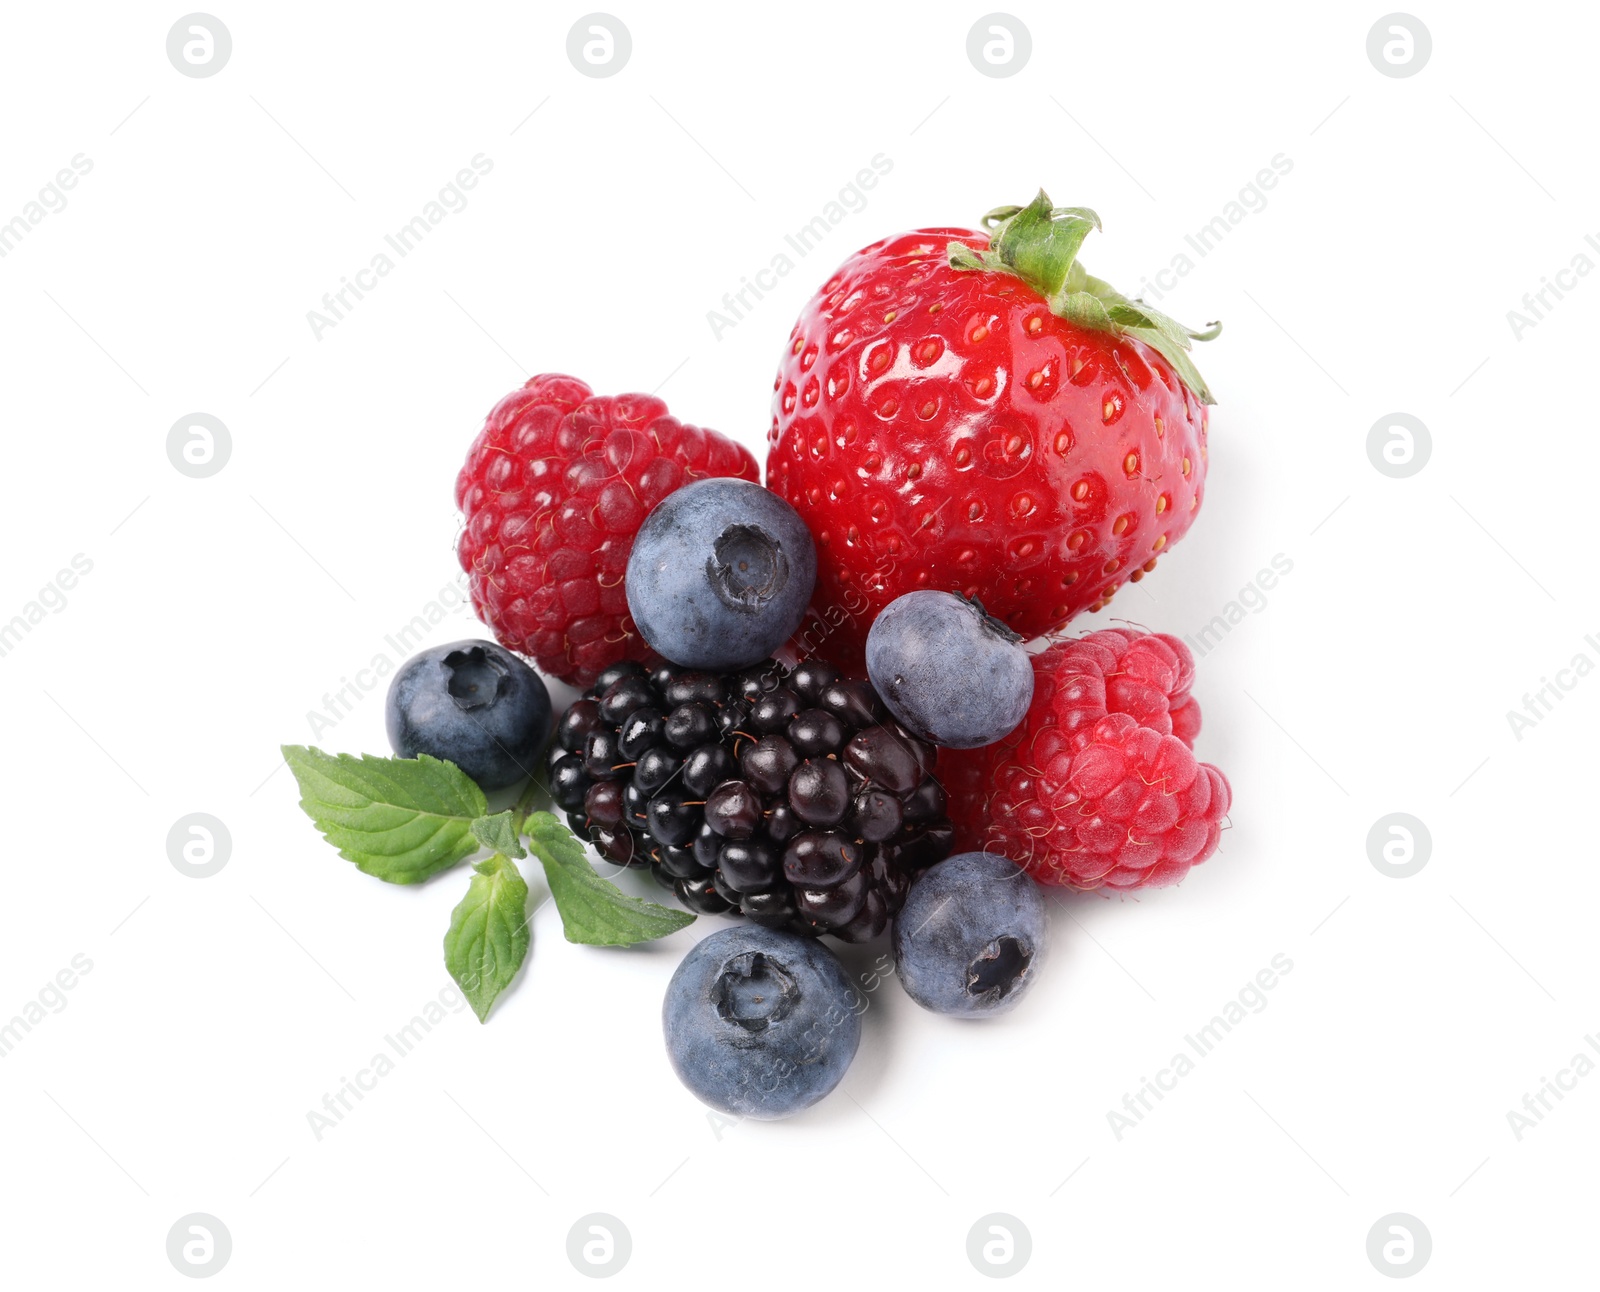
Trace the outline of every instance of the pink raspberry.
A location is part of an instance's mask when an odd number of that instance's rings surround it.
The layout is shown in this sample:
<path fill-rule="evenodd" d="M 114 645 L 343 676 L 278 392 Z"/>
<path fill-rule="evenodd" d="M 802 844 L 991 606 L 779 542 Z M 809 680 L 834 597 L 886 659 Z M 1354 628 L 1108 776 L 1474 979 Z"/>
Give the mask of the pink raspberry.
<path fill-rule="evenodd" d="M 648 652 L 628 613 L 623 579 L 634 538 L 646 515 L 671 492 L 691 480 L 715 475 L 759 481 L 757 464 L 749 451 L 718 433 L 678 422 L 660 399 L 646 395 L 596 396 L 584 382 L 568 376 L 544 373 L 504 398 L 490 413 L 458 476 L 455 497 L 465 519 L 458 556 L 469 577 L 474 608 L 503 646 L 533 658 L 540 671 L 583 689 L 604 669 L 624 659 L 644 659 Z"/>
<path fill-rule="evenodd" d="M 1232 798 L 1227 779 L 1215 766 L 1196 761 L 1191 746 L 1200 728 L 1199 704 L 1189 695 L 1195 665 L 1188 647 L 1172 636 L 1116 628 L 1057 643 L 1034 658 L 1035 695 L 1025 722 L 1004 741 L 980 750 L 941 752 L 941 763 L 960 849 L 994 851 L 1022 864 L 1040 882 L 1083 889 L 1126 889 L 1175 883 L 1215 851 Z"/>

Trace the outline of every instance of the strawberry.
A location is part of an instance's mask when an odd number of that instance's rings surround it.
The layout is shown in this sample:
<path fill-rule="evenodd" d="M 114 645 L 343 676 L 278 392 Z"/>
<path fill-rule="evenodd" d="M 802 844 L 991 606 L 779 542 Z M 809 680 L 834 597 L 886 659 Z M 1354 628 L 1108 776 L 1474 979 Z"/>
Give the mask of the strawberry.
<path fill-rule="evenodd" d="M 1191 331 L 1093 277 L 1075 260 L 1078 247 L 1100 219 L 1085 208 L 1053 208 L 1042 191 L 1030 206 L 998 208 L 982 219 L 986 232 L 928 228 L 875 242 L 848 260 L 811 300 L 794 328 L 776 382 L 766 482 L 804 516 L 818 544 L 819 570 L 808 647 L 825 635 L 830 656 L 857 661 L 876 612 L 905 591 L 933 587 L 971 596 L 1028 639 L 1059 628 L 1080 611 L 1101 609 L 1125 580 L 1138 580 L 1189 529 L 1203 497 L 1209 391 L 1189 357 L 1189 342 L 1217 335 Z"/>

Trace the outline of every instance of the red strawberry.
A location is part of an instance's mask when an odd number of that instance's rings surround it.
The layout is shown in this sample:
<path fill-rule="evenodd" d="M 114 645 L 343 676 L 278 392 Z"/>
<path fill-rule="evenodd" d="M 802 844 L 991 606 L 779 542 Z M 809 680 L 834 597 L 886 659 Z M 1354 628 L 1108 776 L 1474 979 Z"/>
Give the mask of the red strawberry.
<path fill-rule="evenodd" d="M 960 849 L 993 851 L 1020 863 L 1040 882 L 1083 889 L 1158 886 L 1176 882 L 1215 851 L 1232 796 L 1227 779 L 1216 767 L 1197 762 L 1190 748 L 1201 724 L 1198 706 L 1189 694 L 1195 667 L 1188 648 L 1175 637 L 1127 630 L 1106 630 L 1055 644 L 1034 658 L 1035 694 L 1028 714 L 1019 728 L 998 744 L 972 751 L 941 751 L 940 766 Z"/>
<path fill-rule="evenodd" d="M 623 579 L 635 536 L 646 515 L 668 494 L 691 479 L 723 475 L 758 481 L 758 466 L 749 451 L 717 433 L 677 422 L 662 401 L 648 395 L 595 396 L 587 385 L 571 376 L 537 375 L 498 403 L 473 444 L 456 482 L 456 501 L 465 516 L 458 557 L 469 576 L 474 607 L 505 647 L 532 657 L 540 670 L 580 688 L 590 685 L 602 670 L 625 658 L 644 659 L 649 652 L 628 614 Z"/>
<path fill-rule="evenodd" d="M 931 587 L 967 594 L 1027 638 L 1058 628 L 1083 609 L 1100 609 L 1125 580 L 1136 580 L 1188 529 L 1200 504 L 1205 476 L 1208 391 L 1186 352 L 1191 340 L 1215 336 L 1190 331 L 1087 274 L 1074 256 L 1098 217 L 1082 208 L 1055 209 L 1042 192 L 1028 208 L 1002 207 L 983 218 L 987 234 L 959 229 L 925 229 L 877 242 L 850 258 L 827 282 L 799 319 L 777 377 L 766 482 L 804 515 L 819 545 L 819 570 L 814 609 L 825 626 L 830 656 L 858 656 L 872 620 L 889 601 L 912 589 Z"/>

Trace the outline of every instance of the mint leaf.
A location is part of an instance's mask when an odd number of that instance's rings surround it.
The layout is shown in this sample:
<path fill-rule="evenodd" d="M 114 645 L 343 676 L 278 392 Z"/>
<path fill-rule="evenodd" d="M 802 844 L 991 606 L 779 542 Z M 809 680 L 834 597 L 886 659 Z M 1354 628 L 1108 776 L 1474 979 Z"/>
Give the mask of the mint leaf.
<path fill-rule="evenodd" d="M 301 806 L 321 833 L 346 858 L 366 873 L 396 884 L 416 884 L 459 862 L 480 847 L 471 825 L 484 814 L 487 805 L 482 790 L 454 764 L 424 755 L 412 760 L 329 754 L 314 748 L 286 745 L 281 750 L 300 787 Z"/>
<path fill-rule="evenodd" d="M 567 941 L 595 945 L 628 945 L 665 936 L 694 922 L 694 915 L 628 896 L 610 882 L 597 875 L 586 858 L 583 847 L 567 827 L 549 812 L 530 814 L 525 825 L 530 849 L 543 865 L 550 892 L 561 915 Z"/>
<path fill-rule="evenodd" d="M 530 946 L 527 908 L 528 887 L 513 861 L 498 853 L 475 866 L 467 893 L 452 913 L 451 924 L 443 942 L 447 969 L 461 988 L 481 1022 L 485 1021 L 496 999 L 517 974 Z"/>
<path fill-rule="evenodd" d="M 526 857 L 526 853 L 521 844 L 513 820 L 513 814 L 509 810 L 497 814 L 480 817 L 471 824 L 471 831 L 478 841 L 492 851 L 514 858 Z"/>

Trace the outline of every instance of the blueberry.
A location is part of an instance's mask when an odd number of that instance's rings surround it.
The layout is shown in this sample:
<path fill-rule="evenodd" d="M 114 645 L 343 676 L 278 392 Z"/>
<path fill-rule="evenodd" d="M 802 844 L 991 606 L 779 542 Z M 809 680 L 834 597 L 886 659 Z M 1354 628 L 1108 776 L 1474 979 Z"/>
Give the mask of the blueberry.
<path fill-rule="evenodd" d="M 463 641 L 428 649 L 409 659 L 393 677 L 386 699 L 386 728 L 395 755 L 411 759 L 422 753 L 454 763 L 486 790 L 507 787 L 529 776 L 551 731 L 552 711 L 545 685 L 532 669 L 498 644 L 482 641 Z"/>
<path fill-rule="evenodd" d="M 860 1013 L 866 1002 L 832 954 L 815 940 L 757 925 L 722 929 L 699 942 L 682 961 L 668 987 L 662 1012 L 668 1056 L 681 1081 L 702 1101 L 724 1113 L 769 1121 L 790 1116 L 816 1103 L 837 1086 L 855 1055 L 860 1039 Z M 785 914 L 776 902 L 769 915 Z"/>
<path fill-rule="evenodd" d="M 794 634 L 806 611 L 815 581 L 816 557 L 812 537 L 797 512 L 777 495 L 752 482 L 729 478 L 706 478 L 671 493 L 648 516 L 636 536 L 625 579 L 628 607 L 643 638 L 660 654 L 688 668 L 725 672 L 760 663 Z"/>
<path fill-rule="evenodd" d="M 961 853 L 931 867 L 914 883 L 894 924 L 893 943 L 897 972 L 908 993 L 919 1004 L 937 1013 L 982 1017 L 1008 1011 L 1022 998 L 1036 977 L 1047 943 L 1045 900 L 1039 887 L 1013 862 L 989 853 Z"/>
<path fill-rule="evenodd" d="M 868 635 L 865 660 L 872 683 L 891 712 L 908 728 L 936 744 L 954 748 L 974 748 L 993 743 L 1013 731 L 1026 715 L 1034 691 L 1033 668 L 1019 637 L 975 602 L 946 592 L 918 590 L 895 599 L 878 615 Z"/>

